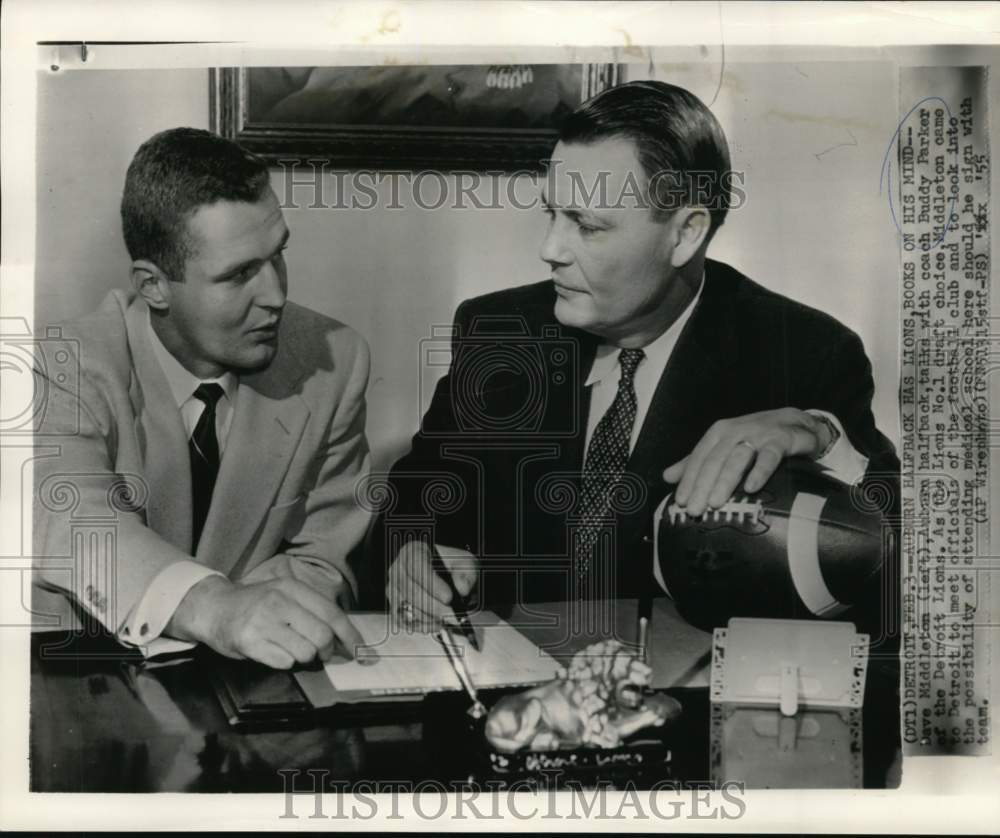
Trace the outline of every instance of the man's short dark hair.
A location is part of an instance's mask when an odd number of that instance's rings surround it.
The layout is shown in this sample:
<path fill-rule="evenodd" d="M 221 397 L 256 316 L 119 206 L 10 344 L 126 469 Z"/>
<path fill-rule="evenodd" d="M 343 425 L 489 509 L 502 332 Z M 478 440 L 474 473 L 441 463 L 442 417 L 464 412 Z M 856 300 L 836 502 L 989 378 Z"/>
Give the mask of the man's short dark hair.
<path fill-rule="evenodd" d="M 700 205 L 710 209 L 711 234 L 722 224 L 730 204 L 731 175 L 729 150 L 723 130 L 713 114 L 698 98 L 683 88 L 657 81 L 635 81 L 611 88 L 596 95 L 578 107 L 560 126 L 560 140 L 565 143 L 591 143 L 612 138 L 628 138 L 636 144 L 638 157 L 650 185 L 650 199 L 655 210 L 669 214 L 681 206 Z"/>
<path fill-rule="evenodd" d="M 269 175 L 266 162 L 235 143 L 204 130 L 182 127 L 163 131 L 153 136 L 140 146 L 128 168 L 121 205 L 121 213 L 125 243 L 132 260 L 144 259 L 153 262 L 172 279 L 183 280 L 185 260 L 193 251 L 186 230 L 187 220 L 199 207 L 223 200 L 255 203 L 261 199 L 269 186 Z"/>

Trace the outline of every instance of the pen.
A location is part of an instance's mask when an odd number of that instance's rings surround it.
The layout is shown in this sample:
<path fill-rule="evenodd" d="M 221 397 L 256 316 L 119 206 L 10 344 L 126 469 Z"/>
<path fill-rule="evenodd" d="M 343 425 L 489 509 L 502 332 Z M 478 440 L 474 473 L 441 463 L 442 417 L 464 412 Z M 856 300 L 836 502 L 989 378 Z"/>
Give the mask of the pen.
<path fill-rule="evenodd" d="M 639 618 L 638 633 L 638 655 L 640 660 L 645 663 L 648 663 L 648 634 L 649 618 L 644 616 Z"/>
<path fill-rule="evenodd" d="M 432 566 L 437 575 L 448 585 L 452 596 L 451 606 L 458 622 L 458 627 L 462 634 L 468 639 L 471 646 L 477 651 L 481 650 L 478 638 L 468 616 L 468 605 L 465 597 L 460 594 L 456 588 L 451 574 L 444 562 L 435 544 L 431 543 Z"/>
<path fill-rule="evenodd" d="M 447 627 L 442 627 L 438 633 L 437 638 L 444 649 L 449 660 L 458 678 L 470 697 L 473 703 L 468 712 L 473 718 L 478 719 L 488 712 L 479 699 L 469 673 L 461 656 L 454 654 L 454 642 Z"/>
<path fill-rule="evenodd" d="M 651 622 L 653 598 L 651 592 L 651 585 L 647 585 L 641 591 L 637 605 L 637 642 L 639 659 L 648 664 L 648 649 L 649 631 Z"/>

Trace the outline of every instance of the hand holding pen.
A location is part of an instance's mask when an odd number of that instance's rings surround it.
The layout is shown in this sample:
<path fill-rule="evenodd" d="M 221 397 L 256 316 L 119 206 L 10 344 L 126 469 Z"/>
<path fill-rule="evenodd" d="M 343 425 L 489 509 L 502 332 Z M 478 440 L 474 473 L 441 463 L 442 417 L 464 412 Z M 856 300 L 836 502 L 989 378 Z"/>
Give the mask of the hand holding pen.
<path fill-rule="evenodd" d="M 445 621 L 466 628 L 463 632 L 468 637 L 472 633 L 466 616 L 468 598 L 475 588 L 479 578 L 479 564 L 477 558 L 467 551 L 442 545 L 430 545 L 420 541 L 411 541 L 401 548 L 389 571 L 386 592 L 390 611 L 419 626 L 433 628 Z"/>

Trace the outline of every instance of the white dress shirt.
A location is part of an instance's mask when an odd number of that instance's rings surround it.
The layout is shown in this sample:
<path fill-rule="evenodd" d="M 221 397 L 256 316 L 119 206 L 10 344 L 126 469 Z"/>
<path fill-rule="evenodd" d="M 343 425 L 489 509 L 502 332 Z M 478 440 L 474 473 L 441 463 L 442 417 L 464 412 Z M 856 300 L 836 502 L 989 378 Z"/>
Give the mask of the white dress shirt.
<path fill-rule="evenodd" d="M 676 321 L 660 336 L 643 348 L 645 357 L 636 369 L 634 379 L 637 407 L 629 448 L 630 453 L 634 448 L 657 386 L 675 348 L 678 339 L 699 301 L 704 287 L 704 276 L 698 292 Z M 588 447 L 598 424 L 613 402 L 620 378 L 619 347 L 603 343 L 598 348 L 589 374 L 585 383 L 591 390 L 585 445 Z M 838 418 L 825 411 L 811 409 L 806 412 L 829 418 L 839 432 L 838 440 L 829 452 L 816 462 L 832 476 L 848 484 L 856 483 L 864 474 L 869 461 L 851 445 Z"/>
<path fill-rule="evenodd" d="M 206 577 L 222 574 L 192 560 L 172 563 L 155 576 L 143 596 L 127 616 L 118 634 L 121 642 L 139 647 L 147 657 L 192 648 L 195 644 L 161 637 L 163 631 L 181 601 L 192 587 Z M 151 321 L 147 321 L 149 338 L 155 355 L 164 373 L 183 422 L 187 439 L 191 436 L 205 407 L 204 402 L 194 396 L 195 391 L 202 383 L 218 383 L 225 393 L 216 404 L 216 431 L 221 459 L 235 410 L 239 386 L 238 378 L 230 371 L 217 378 L 200 379 L 192 374 L 168 351 L 153 329 Z"/>

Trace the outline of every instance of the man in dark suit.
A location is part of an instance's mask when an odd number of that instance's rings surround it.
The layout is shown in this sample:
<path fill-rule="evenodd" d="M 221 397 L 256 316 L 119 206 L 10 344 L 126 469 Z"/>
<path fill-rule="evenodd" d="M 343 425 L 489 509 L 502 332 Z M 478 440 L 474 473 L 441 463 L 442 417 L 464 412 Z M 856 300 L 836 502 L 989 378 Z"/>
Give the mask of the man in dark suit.
<path fill-rule="evenodd" d="M 364 430 L 369 357 L 365 340 L 346 325 L 289 302 L 284 252 L 290 236 L 263 160 L 204 130 L 180 128 L 159 133 L 141 146 L 126 173 L 121 221 L 132 264 L 130 290 L 112 290 L 97 311 L 62 326 L 62 342 L 41 342 L 38 372 L 46 396 L 35 464 L 34 545 L 37 556 L 33 608 L 37 628 L 101 626 L 122 642 L 151 654 L 179 650 L 201 642 L 230 657 L 253 659 L 280 669 L 332 654 L 338 642 L 351 654 L 362 639 L 345 613 L 355 581 L 347 560 L 369 525 L 370 515 L 355 503 L 355 484 L 369 472 L 369 451 Z M 80 381 L 66 380 L 58 353 L 73 351 Z"/>
<path fill-rule="evenodd" d="M 767 290 L 726 265 L 706 258 L 706 251 L 731 202 L 729 155 L 722 129 L 703 103 L 685 90 L 658 82 L 636 82 L 606 91 L 584 104 L 563 125 L 542 192 L 550 224 L 539 255 L 552 271 L 549 280 L 465 301 L 456 312 L 451 368 L 440 382 L 410 451 L 392 470 L 390 501 L 374 535 L 390 606 L 432 621 L 448 614 L 449 590 L 430 569 L 428 543 L 437 544 L 462 594 L 477 587 L 486 606 L 545 599 L 634 596 L 651 584 L 652 513 L 669 490 L 692 516 L 723 505 L 740 486 L 749 493 L 760 488 L 784 458 L 811 457 L 849 483 L 875 473 L 899 473 L 893 446 L 874 426 L 871 367 L 858 337 L 831 317 Z"/>

